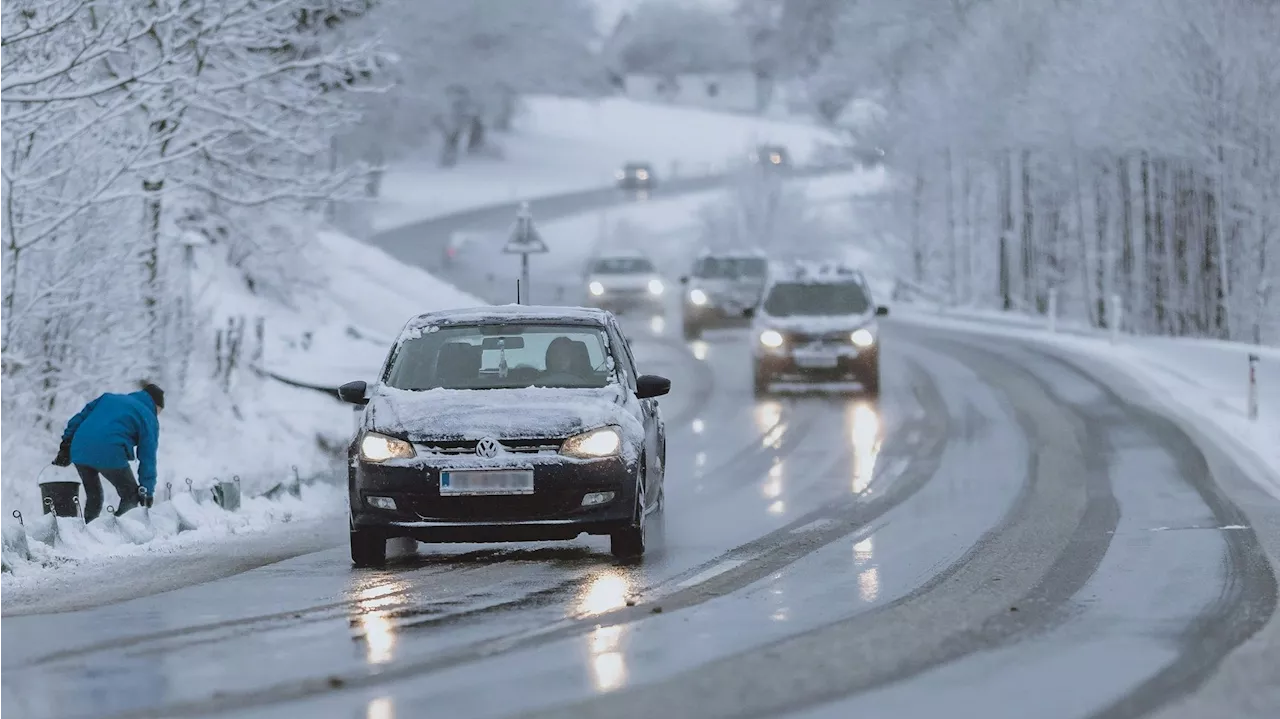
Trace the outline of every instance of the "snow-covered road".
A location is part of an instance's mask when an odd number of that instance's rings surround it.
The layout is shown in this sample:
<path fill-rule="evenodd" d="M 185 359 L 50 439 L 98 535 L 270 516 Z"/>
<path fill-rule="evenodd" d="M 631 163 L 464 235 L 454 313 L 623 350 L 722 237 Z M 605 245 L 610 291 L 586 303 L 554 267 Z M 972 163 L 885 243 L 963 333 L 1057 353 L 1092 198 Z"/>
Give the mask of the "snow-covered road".
<path fill-rule="evenodd" d="M 168 593 L 72 613 L 4 619 L 3 709 L 21 717 L 330 716 L 375 719 L 433 716 L 664 717 L 797 716 L 1121 717 L 1143 715 L 1195 690 L 1228 652 L 1272 618 L 1277 586 L 1262 548 L 1280 522 L 1274 503 L 1250 504 L 1247 517 L 1220 487 L 1232 470 L 1225 457 L 1205 457 L 1176 425 L 1132 404 L 1084 371 L 1015 338 L 989 338 L 891 320 L 883 328 L 884 397 L 877 408 L 843 395 L 797 394 L 761 401 L 752 397 L 746 333 L 723 330 L 691 344 L 678 341 L 678 320 L 640 317 L 627 321 L 642 369 L 670 376 L 674 392 L 660 401 L 669 426 L 667 504 L 661 536 L 641 567 L 617 567 L 601 538 L 540 545 L 425 546 L 379 571 L 352 571 L 344 545 Z M 442 232 L 455 226 L 401 230 L 387 247 L 409 261 L 435 266 Z M 1247 687 L 1208 706 L 1222 716 L 1247 716 Z M 485 275 L 482 252 L 452 269 L 463 283 Z M 469 218 L 464 227 L 501 228 L 510 217 L 504 212 Z"/>

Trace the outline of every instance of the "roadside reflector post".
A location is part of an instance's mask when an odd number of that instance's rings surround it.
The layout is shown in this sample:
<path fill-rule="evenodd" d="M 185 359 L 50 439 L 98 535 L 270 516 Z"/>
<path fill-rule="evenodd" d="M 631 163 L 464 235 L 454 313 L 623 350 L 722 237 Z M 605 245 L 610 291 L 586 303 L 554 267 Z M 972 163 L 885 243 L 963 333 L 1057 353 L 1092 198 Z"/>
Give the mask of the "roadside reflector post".
<path fill-rule="evenodd" d="M 1121 297 L 1118 293 L 1111 295 L 1111 310 L 1108 319 L 1111 341 L 1114 344 L 1119 341 L 1120 332 L 1123 319 L 1123 310 Z"/>
<path fill-rule="evenodd" d="M 1259 413 L 1259 403 L 1257 383 L 1257 364 L 1260 359 L 1259 355 L 1251 352 L 1248 356 L 1248 392 L 1247 396 L 1248 406 L 1248 417 L 1250 421 L 1256 421 Z"/>
<path fill-rule="evenodd" d="M 1051 287 L 1048 291 L 1048 302 L 1047 311 L 1048 331 L 1051 333 L 1056 333 L 1057 305 L 1058 305 L 1058 291 L 1057 287 Z"/>

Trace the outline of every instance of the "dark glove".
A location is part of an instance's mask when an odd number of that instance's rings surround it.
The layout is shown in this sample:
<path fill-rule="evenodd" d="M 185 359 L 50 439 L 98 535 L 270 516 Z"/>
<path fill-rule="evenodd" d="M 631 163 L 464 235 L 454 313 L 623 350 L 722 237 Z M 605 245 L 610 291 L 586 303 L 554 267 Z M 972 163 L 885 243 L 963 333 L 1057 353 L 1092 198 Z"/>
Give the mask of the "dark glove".
<path fill-rule="evenodd" d="M 71 465 L 71 441 L 68 439 L 62 442 L 55 458 L 52 463 L 54 466 L 65 467 Z"/>

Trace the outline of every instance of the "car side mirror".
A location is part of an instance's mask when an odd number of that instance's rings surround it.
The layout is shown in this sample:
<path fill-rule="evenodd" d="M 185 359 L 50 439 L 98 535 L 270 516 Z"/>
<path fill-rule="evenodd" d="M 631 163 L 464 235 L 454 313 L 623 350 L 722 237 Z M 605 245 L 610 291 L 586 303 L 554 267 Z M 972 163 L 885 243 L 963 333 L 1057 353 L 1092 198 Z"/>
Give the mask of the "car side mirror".
<path fill-rule="evenodd" d="M 364 406 L 368 404 L 369 400 L 367 396 L 368 386 L 367 382 L 363 381 L 353 381 L 342 385 L 338 388 L 337 393 L 340 400 L 351 404 Z"/>
<path fill-rule="evenodd" d="M 879 317 L 889 316 L 889 307 L 882 305 L 877 306 L 875 314 Z"/>
<path fill-rule="evenodd" d="M 665 395 L 669 393 L 671 385 L 670 380 L 664 377 L 653 375 L 640 375 L 636 381 L 636 396 L 640 399 L 647 399 Z"/>
<path fill-rule="evenodd" d="M 745 318 L 750 319 L 754 318 L 755 314 L 755 307 L 747 307 L 742 310 L 742 316 Z"/>
<path fill-rule="evenodd" d="M 679 277 L 679 282 L 683 285 L 687 285 L 689 281 L 689 277 L 687 275 Z"/>

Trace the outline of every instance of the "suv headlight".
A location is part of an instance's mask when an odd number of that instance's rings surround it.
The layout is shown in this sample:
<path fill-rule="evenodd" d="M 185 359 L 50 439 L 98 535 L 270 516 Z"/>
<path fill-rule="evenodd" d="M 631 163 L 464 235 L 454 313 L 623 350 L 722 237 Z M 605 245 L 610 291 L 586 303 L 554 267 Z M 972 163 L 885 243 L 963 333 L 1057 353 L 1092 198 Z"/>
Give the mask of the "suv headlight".
<path fill-rule="evenodd" d="M 851 333 L 850 338 L 853 344 L 859 348 L 865 348 L 870 347 L 875 343 L 876 339 L 873 333 L 864 328 L 860 328 Z"/>
<path fill-rule="evenodd" d="M 763 331 L 760 335 L 759 339 L 762 345 L 769 348 L 775 349 L 782 346 L 784 339 L 782 334 L 775 330 L 769 329 Z"/>
<path fill-rule="evenodd" d="M 599 296 L 604 294 L 605 289 L 602 283 L 598 281 L 593 281 L 589 283 L 588 288 L 589 292 L 594 296 Z"/>
<path fill-rule="evenodd" d="M 647 286 L 650 293 L 654 295 L 661 295 L 665 288 L 661 280 L 654 278 L 656 279 L 650 279 Z"/>
<path fill-rule="evenodd" d="M 560 453 L 565 456 L 577 458 L 595 458 L 613 456 L 617 454 L 621 444 L 621 436 L 618 430 L 612 427 L 603 427 L 571 437 L 565 441 L 561 448 Z"/>
<path fill-rule="evenodd" d="M 412 445 L 406 441 L 374 432 L 367 432 L 362 439 L 360 445 L 360 457 L 366 461 L 380 463 L 392 459 L 406 459 L 415 457 L 416 453 Z"/>
<path fill-rule="evenodd" d="M 709 299 L 707 295 L 703 290 L 694 288 L 690 291 L 689 296 L 690 302 L 695 305 L 700 306 L 706 305 Z"/>

